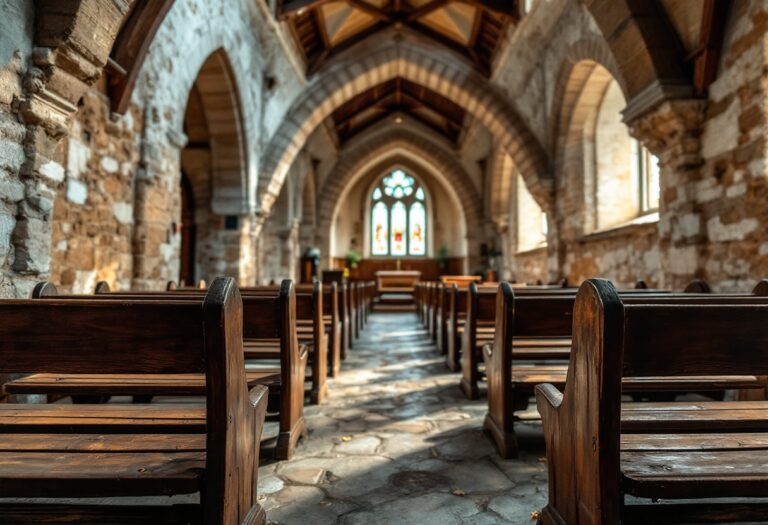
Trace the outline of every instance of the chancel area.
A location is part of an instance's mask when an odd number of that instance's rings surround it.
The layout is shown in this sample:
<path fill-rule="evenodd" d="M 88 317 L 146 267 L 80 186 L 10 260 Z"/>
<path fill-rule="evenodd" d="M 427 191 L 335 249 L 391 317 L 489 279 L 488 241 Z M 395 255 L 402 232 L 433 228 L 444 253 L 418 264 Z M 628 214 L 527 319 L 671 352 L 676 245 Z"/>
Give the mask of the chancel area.
<path fill-rule="evenodd" d="M 768 0 L 0 0 L 0 524 L 175 525 L 572 525 L 768 523 Z"/>

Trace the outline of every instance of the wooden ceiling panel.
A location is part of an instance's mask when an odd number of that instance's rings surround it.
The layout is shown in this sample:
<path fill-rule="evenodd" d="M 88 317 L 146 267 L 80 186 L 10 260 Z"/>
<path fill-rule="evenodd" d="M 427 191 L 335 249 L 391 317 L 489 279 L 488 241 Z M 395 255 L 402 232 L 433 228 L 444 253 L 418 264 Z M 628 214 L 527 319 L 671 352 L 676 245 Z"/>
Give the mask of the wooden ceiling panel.
<path fill-rule="evenodd" d="M 402 30 L 416 32 L 463 55 L 474 62 L 480 72 L 489 76 L 494 57 L 508 24 L 517 20 L 519 9 L 517 0 L 284 0 L 279 15 L 280 19 L 287 21 L 298 45 L 304 53 L 308 74 L 316 72 L 328 58 L 366 39 L 377 32 L 392 27 Z"/>
<path fill-rule="evenodd" d="M 333 122 L 341 144 L 386 118 L 395 118 L 397 114 L 407 115 L 446 137 L 450 142 L 457 143 L 464 125 L 466 114 L 462 108 L 445 97 L 405 79 L 397 78 L 381 84 L 355 97 L 336 110 L 332 115 Z"/>

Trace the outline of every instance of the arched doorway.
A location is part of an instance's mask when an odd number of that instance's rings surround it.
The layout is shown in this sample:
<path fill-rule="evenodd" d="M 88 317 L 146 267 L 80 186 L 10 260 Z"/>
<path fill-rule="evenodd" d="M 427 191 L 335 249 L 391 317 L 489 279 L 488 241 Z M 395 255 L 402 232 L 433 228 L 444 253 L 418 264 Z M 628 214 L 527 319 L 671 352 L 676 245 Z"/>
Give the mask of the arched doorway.
<path fill-rule="evenodd" d="M 180 183 L 181 189 L 181 231 L 180 266 L 179 282 L 189 285 L 196 283 L 195 267 L 197 231 L 196 231 L 195 216 L 196 218 L 194 191 L 188 176 L 182 171 Z"/>
<path fill-rule="evenodd" d="M 242 202 L 247 170 L 246 156 L 238 94 L 229 62 L 225 50 L 218 50 L 209 56 L 202 66 L 195 81 L 190 87 L 184 119 L 183 130 L 188 142 L 181 153 L 181 194 L 182 222 L 180 260 L 180 277 L 189 283 L 201 279 L 210 282 L 218 276 L 231 276 L 245 283 L 253 279 L 252 258 L 243 255 L 250 252 L 250 224 L 245 216 L 227 204 L 229 198 Z"/>

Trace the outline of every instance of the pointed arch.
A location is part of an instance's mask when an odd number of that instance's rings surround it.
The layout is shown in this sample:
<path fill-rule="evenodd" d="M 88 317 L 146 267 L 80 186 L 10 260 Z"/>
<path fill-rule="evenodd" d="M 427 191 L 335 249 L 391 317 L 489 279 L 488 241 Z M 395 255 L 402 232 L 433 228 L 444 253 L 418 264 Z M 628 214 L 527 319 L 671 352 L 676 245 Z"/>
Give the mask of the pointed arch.
<path fill-rule="evenodd" d="M 451 63 L 405 45 L 392 45 L 368 56 L 361 61 L 350 61 L 337 64 L 318 77 L 291 109 L 270 143 L 263 160 L 259 185 L 259 199 L 263 209 L 269 209 L 279 193 L 280 187 L 294 160 L 315 128 L 337 108 L 350 99 L 370 88 L 395 78 L 403 78 L 442 94 L 464 108 L 487 127 L 497 142 L 507 150 L 535 193 L 545 200 L 551 199 L 552 182 L 545 151 L 514 108 L 505 97 L 476 72 L 459 63 Z"/>

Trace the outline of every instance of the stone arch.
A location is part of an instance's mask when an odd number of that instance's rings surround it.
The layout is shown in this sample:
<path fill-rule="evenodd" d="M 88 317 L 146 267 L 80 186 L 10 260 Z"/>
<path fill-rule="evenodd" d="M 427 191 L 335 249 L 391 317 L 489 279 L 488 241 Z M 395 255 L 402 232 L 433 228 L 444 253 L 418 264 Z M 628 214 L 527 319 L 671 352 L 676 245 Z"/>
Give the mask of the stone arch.
<path fill-rule="evenodd" d="M 508 151 L 529 183 L 532 191 L 545 201 L 551 199 L 552 182 L 545 151 L 507 99 L 476 72 L 459 63 L 446 61 L 408 46 L 396 44 L 371 54 L 361 60 L 342 62 L 331 67 L 308 87 L 305 94 L 292 108 L 275 134 L 264 157 L 259 185 L 259 194 L 262 207 L 268 209 L 278 194 L 280 187 L 298 152 L 302 149 L 313 130 L 338 107 L 355 96 L 374 86 L 391 79 L 401 77 L 440 93 L 456 102 L 486 126 L 499 144 Z"/>
<path fill-rule="evenodd" d="M 610 48 L 604 39 L 588 37 L 580 40 L 571 46 L 568 53 L 561 63 L 552 99 L 554 117 L 550 122 L 550 155 L 553 159 L 558 145 L 558 136 L 561 129 L 566 129 L 574 108 L 589 76 L 590 70 L 584 65 L 594 63 L 606 69 L 618 83 L 625 97 L 628 97 L 626 84 Z"/>
<path fill-rule="evenodd" d="M 332 171 L 334 177 L 323 186 L 317 201 L 318 232 L 323 233 L 328 231 L 340 198 L 344 192 L 370 165 L 395 156 L 417 157 L 427 162 L 443 175 L 445 181 L 455 190 L 464 209 L 468 228 L 477 228 L 477 232 L 482 227 L 483 213 L 482 199 L 466 172 L 454 155 L 436 142 L 412 131 L 400 129 L 389 129 L 360 142 L 341 157 Z"/>
<path fill-rule="evenodd" d="M 179 239 L 173 226 L 179 218 L 178 196 L 173 190 L 178 187 L 181 152 L 188 140 L 182 130 L 189 92 L 200 76 L 218 79 L 203 89 L 204 96 L 212 101 L 210 108 L 222 107 L 210 112 L 211 126 L 220 138 L 211 145 L 221 152 L 215 161 L 217 182 L 206 205 L 218 224 L 211 239 L 210 252 L 218 243 L 220 255 L 208 266 L 215 275 L 236 275 L 242 284 L 255 282 L 256 246 L 255 186 L 256 182 L 255 156 L 249 153 L 258 150 L 258 119 L 244 119 L 242 115 L 258 115 L 261 102 L 261 78 L 260 71 L 262 43 L 250 23 L 250 16 L 257 7 L 246 0 L 232 0 L 231 9 L 223 10 L 215 2 L 199 3 L 188 0 L 175 0 L 148 49 L 130 103 L 143 112 L 142 147 L 136 179 L 135 224 L 133 236 L 134 272 L 132 287 L 139 289 L 157 288 L 177 278 Z"/>
<path fill-rule="evenodd" d="M 606 67 L 592 59 L 587 58 L 570 65 L 562 71 L 569 74 L 564 83 L 564 97 L 557 118 L 554 159 L 556 172 L 558 176 L 557 193 L 575 196 L 568 203 L 560 206 L 559 214 L 569 217 L 566 228 L 569 237 L 581 235 L 592 231 L 596 228 L 594 179 L 595 175 L 595 157 L 594 144 L 597 115 L 605 94 L 612 82 L 619 81 Z"/>
<path fill-rule="evenodd" d="M 240 99 L 233 71 L 227 53 L 223 48 L 218 48 L 207 58 L 201 67 L 194 84 L 200 95 L 210 138 L 212 186 L 213 193 L 210 207 L 214 213 L 225 214 L 232 210 L 226 203 L 231 200 L 240 201 L 247 191 L 247 156 L 243 134 L 243 122 L 240 106 Z"/>
<path fill-rule="evenodd" d="M 372 134 L 359 141 L 340 158 L 333 170 L 334 178 L 324 185 L 318 196 L 316 240 L 324 254 L 330 253 L 332 225 L 342 198 L 359 179 L 374 171 L 382 173 L 396 164 L 425 173 L 442 185 L 463 215 L 462 220 L 466 227 L 467 241 L 464 248 L 468 256 L 479 251 L 479 246 L 483 241 L 483 213 L 482 198 L 461 164 L 447 148 L 415 131 L 389 128 L 380 133 Z"/>
<path fill-rule="evenodd" d="M 336 220 L 341 212 L 345 196 L 364 182 L 364 200 L 368 198 L 375 182 L 382 176 L 394 169 L 402 169 L 412 174 L 427 187 L 429 203 L 428 235 L 435 235 L 434 226 L 435 206 L 438 202 L 432 197 L 435 191 L 445 191 L 447 200 L 458 215 L 450 215 L 457 218 L 458 226 L 455 239 L 459 239 L 461 257 L 467 257 L 471 252 L 471 248 L 477 249 L 481 240 L 474 230 L 471 235 L 469 229 L 477 225 L 470 225 L 460 198 L 454 188 L 449 185 L 438 168 L 425 159 L 399 150 L 389 152 L 383 157 L 362 166 L 341 193 L 329 221 L 322 220 L 318 229 L 319 244 L 323 253 L 332 254 L 336 240 Z M 366 200 L 359 208 L 362 227 L 361 252 L 367 253 L 369 218 L 370 209 Z M 435 249 L 434 239 L 429 244 Z M 442 205 L 446 201 L 438 201 Z M 428 256 L 434 255 L 428 252 Z"/>
<path fill-rule="evenodd" d="M 487 202 L 485 203 L 488 210 L 488 218 L 495 222 L 500 224 L 506 222 L 514 177 L 515 170 L 514 163 L 508 153 L 502 148 L 497 148 L 493 156 L 492 165 L 492 169 L 487 186 L 486 193 Z"/>
<path fill-rule="evenodd" d="M 242 256 L 240 244 L 241 236 L 236 220 L 216 205 L 222 191 L 237 193 L 243 191 L 242 184 L 247 177 L 241 115 L 238 92 L 226 51 L 220 48 L 211 53 L 202 65 L 190 90 L 184 115 L 184 127 L 189 143 L 181 152 L 181 169 L 188 176 L 195 204 L 195 230 L 196 234 L 195 273 L 207 281 L 221 275 L 242 278 L 240 263 Z M 182 241 L 181 252 L 186 252 Z"/>
<path fill-rule="evenodd" d="M 585 4 L 601 31 L 612 52 L 621 75 L 615 77 L 624 79 L 623 89 L 629 104 L 624 113 L 626 120 L 631 121 L 667 98 L 686 98 L 693 95 L 691 76 L 686 70 L 686 52 L 661 3 L 630 0 L 585 0 Z"/>

